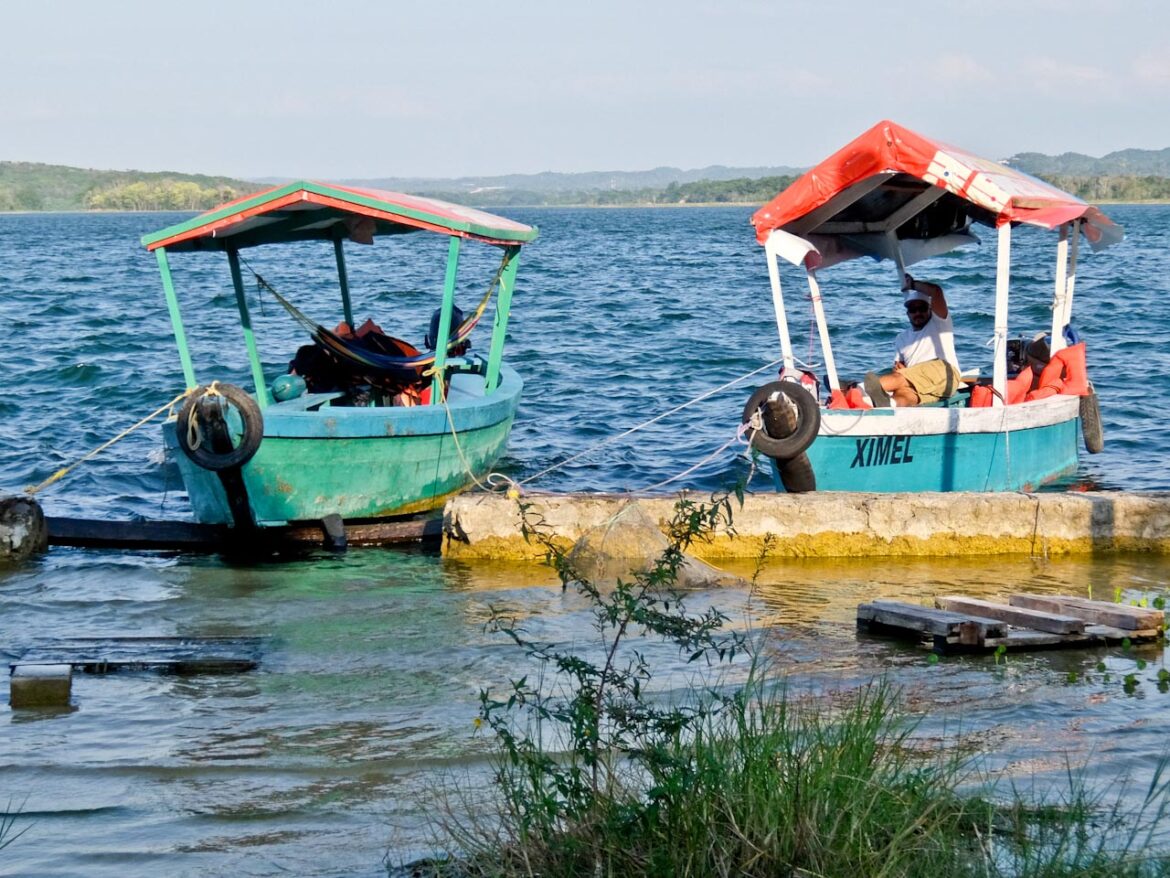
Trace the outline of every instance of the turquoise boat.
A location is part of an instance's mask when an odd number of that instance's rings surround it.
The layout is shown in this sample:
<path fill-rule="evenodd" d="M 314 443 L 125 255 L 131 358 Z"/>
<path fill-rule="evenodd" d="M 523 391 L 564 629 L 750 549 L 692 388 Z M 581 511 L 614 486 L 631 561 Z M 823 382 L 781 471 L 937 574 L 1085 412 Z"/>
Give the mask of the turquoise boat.
<path fill-rule="evenodd" d="M 484 478 L 505 449 L 524 383 L 504 362 L 503 353 L 521 246 L 537 238 L 537 228 L 477 210 L 419 196 L 312 182 L 295 182 L 232 201 L 183 223 L 143 237 L 142 244 L 156 256 L 188 394 L 177 416 L 164 425 L 165 444 L 174 454 L 197 521 L 246 529 L 309 522 L 355 521 L 427 512 Z M 356 327 L 345 260 L 346 242 L 370 245 L 381 235 L 440 234 L 448 237 L 446 268 L 427 340 L 422 349 L 384 334 L 372 321 Z M 289 374 L 265 374 L 245 292 L 246 248 L 319 241 L 337 275 L 341 322 L 332 330 L 317 324 L 257 274 L 255 279 L 303 325 L 310 337 L 292 360 Z M 198 252 L 226 253 L 253 383 L 253 388 L 197 380 L 170 267 L 170 254 Z M 461 250 L 472 242 L 499 249 L 501 260 L 476 311 L 466 316 L 454 305 Z M 487 313 L 494 313 L 486 356 L 468 351 L 472 329 Z"/>
<path fill-rule="evenodd" d="M 1095 207 L 1030 175 L 918 134 L 890 121 L 882 121 L 800 177 L 751 217 L 765 253 L 783 366 L 778 380 L 754 392 L 742 414 L 754 446 L 770 458 L 777 490 L 795 492 L 816 490 L 890 492 L 1033 490 L 1076 472 L 1082 438 L 1091 453 L 1104 445 L 1096 396 L 1087 373 L 1084 344 L 1070 324 L 1081 239 L 1097 252 L 1123 239 L 1123 230 Z M 838 290 L 821 283 L 822 274 L 835 265 L 861 256 L 893 262 L 900 282 L 908 266 L 977 241 L 975 225 L 996 230 L 994 325 L 989 368 L 964 372 L 960 391 L 940 402 L 900 407 L 870 407 L 874 400 L 838 376 L 827 316 L 834 300 L 839 308 L 870 291 Z M 1012 230 L 1023 223 L 1056 232 L 1051 320 L 1012 337 L 1008 328 Z M 811 303 L 824 371 L 797 362 L 789 331 L 782 280 L 790 265 L 803 273 Z"/>

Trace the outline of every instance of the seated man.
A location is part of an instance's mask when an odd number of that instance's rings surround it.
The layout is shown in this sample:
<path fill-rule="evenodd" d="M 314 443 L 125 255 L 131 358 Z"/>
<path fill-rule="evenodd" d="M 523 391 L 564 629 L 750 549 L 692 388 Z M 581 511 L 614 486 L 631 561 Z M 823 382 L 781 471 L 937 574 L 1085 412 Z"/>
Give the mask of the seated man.
<path fill-rule="evenodd" d="M 899 333 L 895 340 L 895 359 L 892 373 L 880 376 L 870 372 L 865 377 L 864 386 L 875 407 L 889 407 L 892 401 L 899 407 L 914 406 L 950 398 L 960 387 L 960 372 L 953 344 L 953 325 L 943 291 L 937 284 L 915 280 L 906 273 L 903 285 L 905 306 L 911 327 Z"/>

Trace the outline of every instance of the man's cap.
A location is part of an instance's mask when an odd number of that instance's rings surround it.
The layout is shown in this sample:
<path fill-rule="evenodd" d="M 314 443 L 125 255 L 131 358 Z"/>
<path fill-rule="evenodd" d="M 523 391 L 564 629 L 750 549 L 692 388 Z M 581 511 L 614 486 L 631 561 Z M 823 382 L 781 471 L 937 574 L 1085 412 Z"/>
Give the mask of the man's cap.
<path fill-rule="evenodd" d="M 904 305 L 914 301 L 923 301 L 929 303 L 933 301 L 929 294 L 915 290 L 910 290 L 905 292 L 904 301 Z"/>

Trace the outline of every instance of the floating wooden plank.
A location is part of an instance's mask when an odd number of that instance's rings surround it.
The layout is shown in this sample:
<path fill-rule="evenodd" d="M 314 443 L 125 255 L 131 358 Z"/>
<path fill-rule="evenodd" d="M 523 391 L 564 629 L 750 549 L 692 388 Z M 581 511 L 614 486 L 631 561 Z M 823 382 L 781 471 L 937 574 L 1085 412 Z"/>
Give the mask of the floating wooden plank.
<path fill-rule="evenodd" d="M 258 637 L 205 637 L 177 636 L 173 637 L 102 637 L 70 638 L 35 644 L 23 650 L 10 666 L 13 670 L 28 665 L 67 665 L 84 673 L 101 674 L 121 671 L 156 670 L 178 674 L 211 674 L 234 673 L 252 670 L 258 666 L 263 639 Z"/>
<path fill-rule="evenodd" d="M 158 549 L 165 548 L 205 551 L 213 551 L 224 543 L 228 531 L 224 527 L 177 521 L 111 521 L 73 518 L 47 517 L 50 545 L 98 548 Z"/>
<path fill-rule="evenodd" d="M 881 626 L 885 628 L 918 633 L 965 645 L 977 645 L 989 637 L 1004 637 L 1007 627 L 1001 620 L 980 617 L 970 614 L 963 614 L 896 601 L 878 600 L 858 606 L 857 617 L 858 625 L 864 627 Z"/>
<path fill-rule="evenodd" d="M 50 545 L 90 548 L 146 549 L 218 552 L 231 546 L 232 531 L 224 526 L 177 521 L 111 521 L 71 518 L 47 517 Z M 442 517 L 432 514 L 407 519 L 354 521 L 345 523 L 346 542 L 350 545 L 390 545 L 436 541 L 442 536 Z M 267 528 L 261 531 L 261 536 L 276 545 L 327 545 L 326 532 L 320 523 L 300 523 L 284 527 Z"/>
<path fill-rule="evenodd" d="M 935 599 L 936 606 L 953 612 L 977 614 L 983 617 L 1000 620 L 1014 627 L 1061 635 L 1082 634 L 1085 629 L 1085 621 L 1079 617 L 1044 612 L 1037 610 L 1011 606 L 978 599 L 959 596 L 944 596 Z"/>
<path fill-rule="evenodd" d="M 1030 594 L 1014 594 L 1009 597 L 1010 605 L 1047 612 L 1077 616 L 1092 624 L 1098 624 L 1130 631 L 1160 629 L 1166 620 L 1161 610 L 1135 607 L 1077 597 Z"/>
<path fill-rule="evenodd" d="M 1115 643 L 1127 640 L 1136 643 L 1148 642 L 1158 639 L 1163 633 L 1161 629 L 1128 630 L 1104 625 L 1086 625 L 1086 634 L 1091 635 L 1099 640 L 1111 643 Z"/>

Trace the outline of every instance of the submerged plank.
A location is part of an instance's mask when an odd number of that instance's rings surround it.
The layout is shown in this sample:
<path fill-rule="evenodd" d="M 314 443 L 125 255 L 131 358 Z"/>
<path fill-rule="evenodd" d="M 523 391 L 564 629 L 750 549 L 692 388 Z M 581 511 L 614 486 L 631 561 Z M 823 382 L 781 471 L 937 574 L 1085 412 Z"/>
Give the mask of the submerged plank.
<path fill-rule="evenodd" d="M 149 549 L 217 552 L 231 546 L 232 531 L 224 526 L 178 521 L 115 521 L 51 517 L 47 519 L 50 545 L 93 548 Z M 436 514 L 422 517 L 381 521 L 365 520 L 345 523 L 346 542 L 350 545 L 391 545 L 437 540 L 442 536 L 442 517 Z M 326 546 L 326 531 L 322 523 L 305 523 L 268 528 L 260 532 L 260 537 L 277 545 Z"/>
<path fill-rule="evenodd" d="M 962 613 L 974 613 L 987 618 L 997 619 L 1017 628 L 1026 628 L 1036 631 L 1063 635 L 1084 633 L 1085 621 L 1079 617 L 1068 615 L 1063 615 L 1001 604 L 979 599 L 956 596 L 943 596 L 936 599 L 936 605 L 945 610 Z"/>
<path fill-rule="evenodd" d="M 177 521 L 112 521 L 74 518 L 47 517 L 50 545 L 92 548 L 112 547 L 129 548 L 172 548 L 194 550 L 213 550 L 224 542 L 228 530 L 224 527 Z"/>
<path fill-rule="evenodd" d="M 96 674 L 132 670 L 159 670 L 180 674 L 215 673 L 232 673 L 250 670 L 258 667 L 263 640 L 259 637 L 198 637 L 194 636 L 148 637 L 121 636 L 117 637 L 77 637 L 37 643 L 23 650 L 11 665 L 13 670 L 28 665 L 68 665 L 77 670 Z"/>
<path fill-rule="evenodd" d="M 1045 612 L 1065 614 L 1079 617 L 1092 624 L 1099 624 L 1130 631 L 1160 628 L 1166 620 L 1161 610 L 1135 607 L 1077 597 L 1052 595 L 1025 594 L 1012 594 L 1008 599 L 1011 605 Z"/>

